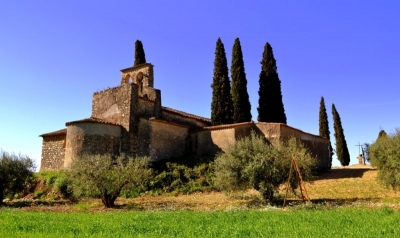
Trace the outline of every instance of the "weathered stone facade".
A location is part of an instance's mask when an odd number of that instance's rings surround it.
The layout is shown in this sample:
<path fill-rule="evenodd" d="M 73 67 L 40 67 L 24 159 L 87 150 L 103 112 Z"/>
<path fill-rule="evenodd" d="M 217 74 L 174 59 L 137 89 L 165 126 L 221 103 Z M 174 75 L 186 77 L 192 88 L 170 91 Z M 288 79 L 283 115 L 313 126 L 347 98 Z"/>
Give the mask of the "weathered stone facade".
<path fill-rule="evenodd" d="M 66 144 L 66 129 L 55 132 L 41 135 L 43 138 L 42 147 L 41 168 L 46 168 L 45 170 L 55 171 L 63 169 L 64 167 L 65 150 Z"/>
<path fill-rule="evenodd" d="M 120 152 L 120 148 L 121 126 L 105 122 L 91 118 L 79 121 L 71 122 L 67 123 L 67 130 L 65 155 L 64 164 L 65 167 L 75 158 L 79 157 L 83 154 L 117 154 Z"/>
<path fill-rule="evenodd" d="M 267 141 L 281 140 L 286 141 L 292 137 L 299 139 L 302 143 L 308 147 L 310 151 L 317 159 L 317 163 L 316 167 L 320 170 L 326 170 L 330 169 L 329 145 L 329 141 L 325 138 L 315 135 L 310 134 L 284 124 L 278 123 L 248 122 L 245 123 L 241 123 L 217 126 L 204 127 L 204 128 L 196 132 L 191 135 L 194 142 L 193 150 L 198 154 L 202 155 L 203 154 L 213 155 L 221 151 L 225 151 L 228 145 L 234 143 L 236 140 L 250 135 L 251 131 L 254 131 L 258 134 L 265 137 Z"/>
<path fill-rule="evenodd" d="M 166 159 L 181 156 L 188 152 L 200 155 L 205 154 L 213 154 L 225 150 L 227 145 L 242 137 L 250 135 L 251 130 L 255 130 L 258 134 L 264 135 L 267 140 L 286 139 L 292 136 L 302 140 L 318 158 L 320 169 L 327 169 L 329 156 L 328 145 L 328 140 L 296 129 L 283 124 L 250 122 L 218 126 L 212 126 L 209 119 L 162 106 L 161 101 L 161 91 L 153 88 L 154 82 L 153 65 L 147 63 L 121 70 L 121 85 L 94 93 L 92 101 L 92 112 L 90 118 L 66 123 L 66 129 L 41 135 L 43 140 L 41 171 L 50 170 L 59 170 L 68 166 L 70 162 L 84 153 L 95 154 L 118 154 L 123 153 L 130 156 L 147 156 L 154 160 Z"/>

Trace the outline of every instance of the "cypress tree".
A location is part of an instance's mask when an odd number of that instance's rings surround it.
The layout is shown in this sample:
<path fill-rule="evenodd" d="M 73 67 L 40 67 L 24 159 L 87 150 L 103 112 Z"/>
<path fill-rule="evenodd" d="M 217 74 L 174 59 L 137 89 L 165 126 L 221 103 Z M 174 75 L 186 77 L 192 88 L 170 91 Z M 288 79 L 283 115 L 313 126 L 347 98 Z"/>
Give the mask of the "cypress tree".
<path fill-rule="evenodd" d="M 348 166 L 350 162 L 350 157 L 348 149 L 343 130 L 340 117 L 336 109 L 334 104 L 332 104 L 332 111 L 334 123 L 334 134 L 336 142 L 336 151 L 337 157 L 340 162 L 342 166 Z"/>
<path fill-rule="evenodd" d="M 212 88 L 211 120 L 211 124 L 215 125 L 228 124 L 233 123 L 233 107 L 231 95 L 231 88 L 228 73 L 227 61 L 224 46 L 220 38 L 218 38 L 216 45 L 214 65 L 214 69 L 213 82 L 211 86 Z"/>
<path fill-rule="evenodd" d="M 140 65 L 141 64 L 146 63 L 145 54 L 142 42 L 140 40 L 136 40 L 135 45 L 135 55 L 134 66 Z"/>
<path fill-rule="evenodd" d="M 281 84 L 277 71 L 276 61 L 273 54 L 272 48 L 267 41 L 264 48 L 263 57 L 261 62 L 262 68 L 259 78 L 259 105 L 257 109 L 258 111 L 258 121 L 263 122 L 275 122 L 287 124 L 287 119 L 285 113 L 284 106 L 282 101 Z"/>
<path fill-rule="evenodd" d="M 232 55 L 231 73 L 232 81 L 232 91 L 233 113 L 233 122 L 236 123 L 243 122 L 247 122 L 251 121 L 252 116 L 251 115 L 251 105 L 249 101 L 249 96 L 247 90 L 247 81 L 245 71 L 242 51 L 240 42 L 239 38 L 236 38 L 233 46 Z"/>
<path fill-rule="evenodd" d="M 330 153 L 329 155 L 331 160 L 330 163 L 332 166 L 332 157 L 334 153 L 333 154 L 333 149 L 331 145 L 330 139 L 330 135 L 328 119 L 327 113 L 324 100 L 324 97 L 321 97 L 320 103 L 319 114 L 319 135 L 328 139 L 329 143 L 329 149 Z"/>

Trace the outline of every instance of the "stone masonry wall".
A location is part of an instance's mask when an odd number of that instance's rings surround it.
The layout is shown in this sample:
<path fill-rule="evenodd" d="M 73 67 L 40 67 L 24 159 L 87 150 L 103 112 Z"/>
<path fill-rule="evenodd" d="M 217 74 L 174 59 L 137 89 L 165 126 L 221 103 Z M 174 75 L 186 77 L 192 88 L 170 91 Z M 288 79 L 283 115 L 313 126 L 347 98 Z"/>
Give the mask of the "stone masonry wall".
<path fill-rule="evenodd" d="M 204 122 L 194 119 L 195 118 L 186 117 L 168 110 L 163 110 L 162 115 L 162 119 L 168 121 L 185 125 L 195 127 L 199 127 L 197 128 L 203 127 L 210 126 L 210 123 L 206 122 Z"/>
<path fill-rule="evenodd" d="M 193 151 L 200 155 L 213 155 L 217 153 L 226 149 L 229 143 L 235 143 L 235 128 L 226 128 L 228 129 L 210 130 L 205 130 L 197 132 L 195 138 L 192 137 L 192 143 L 198 148 L 194 148 Z"/>
<path fill-rule="evenodd" d="M 121 151 L 129 156 L 135 156 L 137 153 L 137 141 L 139 117 L 138 112 L 138 105 L 139 97 L 137 92 L 138 88 L 136 84 L 126 84 L 118 87 L 112 88 L 98 92 L 93 94 L 92 111 L 92 117 L 96 117 L 114 123 L 121 125 L 123 129 L 121 133 Z"/>
<path fill-rule="evenodd" d="M 151 139 L 149 151 L 150 151 L 150 159 L 155 160 L 167 159 L 173 157 L 178 157 L 183 155 L 185 151 L 186 139 L 188 135 L 188 128 L 157 120 L 152 119 L 154 120 L 150 120 L 151 124 Z"/>
<path fill-rule="evenodd" d="M 122 75 L 121 76 L 121 85 L 132 83 L 134 83 L 138 85 L 142 84 L 143 88 L 148 87 L 153 88 L 154 86 L 154 74 L 153 65 L 146 63 L 140 65 L 121 70 Z M 138 74 L 142 74 L 142 82 L 139 82 L 140 78 L 139 79 Z"/>
<path fill-rule="evenodd" d="M 148 118 L 153 117 L 159 118 L 161 113 L 161 106 L 157 102 L 143 98 L 139 98 L 138 110 L 137 113 L 142 117 Z"/>
<path fill-rule="evenodd" d="M 65 152 L 65 148 L 66 136 L 64 135 L 60 135 L 56 136 L 53 136 L 43 137 L 42 151 L 41 162 L 41 166 L 40 171 L 57 171 L 63 169 L 64 163 Z"/>
<path fill-rule="evenodd" d="M 255 130 L 257 134 L 264 136 L 268 141 L 272 141 L 280 139 L 287 140 L 292 136 L 300 140 L 308 147 L 310 151 L 317 159 L 316 169 L 321 170 L 330 170 L 330 162 L 328 146 L 328 140 L 319 136 L 313 135 L 280 123 L 263 123 L 257 122 L 255 123 L 244 123 L 240 125 L 226 125 L 209 127 L 205 130 L 198 131 L 191 134 L 191 139 L 193 146 L 193 151 L 198 154 L 207 154 L 214 155 L 221 151 L 225 151 L 227 147 L 230 143 L 234 143 L 234 141 L 250 134 L 251 130 Z"/>
<path fill-rule="evenodd" d="M 121 130 L 120 126 L 112 125 L 108 124 L 94 123 L 76 123 L 78 124 L 69 125 L 67 128 L 67 136 L 66 151 L 64 163 L 65 167 L 69 165 L 73 159 L 79 158 L 83 153 L 94 154 L 118 154 L 120 151 L 120 140 Z"/>
<path fill-rule="evenodd" d="M 142 118 L 140 118 L 138 134 L 138 151 L 137 155 L 140 156 L 149 156 L 150 154 L 151 133 L 151 123 L 148 119 Z"/>
<path fill-rule="evenodd" d="M 130 119 L 132 111 L 137 111 L 138 98 L 137 91 L 137 85 L 133 84 L 124 85 L 107 89 L 93 94 L 92 105 L 92 112 L 91 116 L 105 120 L 122 126 L 128 131 L 130 130 L 132 120 Z"/>

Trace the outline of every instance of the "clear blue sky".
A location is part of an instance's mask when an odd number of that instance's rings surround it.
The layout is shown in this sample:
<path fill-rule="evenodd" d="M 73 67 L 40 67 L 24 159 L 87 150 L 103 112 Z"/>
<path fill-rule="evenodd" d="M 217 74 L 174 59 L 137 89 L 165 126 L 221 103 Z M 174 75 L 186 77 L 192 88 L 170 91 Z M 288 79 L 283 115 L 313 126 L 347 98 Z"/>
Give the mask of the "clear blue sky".
<path fill-rule="evenodd" d="M 351 157 L 351 163 L 355 163 L 358 150 L 357 143 L 374 142 L 381 128 L 391 133 L 399 125 L 400 87 L 400 1 L 246 1 L 145 1 L 21 1 L 1 0 L 0 5 L 0 148 L 6 151 L 25 154 L 36 160 L 36 165 L 40 166 L 42 134 L 64 128 L 65 122 L 87 118 L 91 113 L 91 101 L 93 92 L 116 86 L 120 83 L 120 69 L 132 66 L 134 59 L 134 43 L 138 38 L 143 42 L 147 61 L 155 65 L 155 87 L 162 90 L 162 105 L 210 118 L 211 90 L 215 45 L 219 36 L 223 40 L 230 68 L 231 52 L 235 37 L 240 37 L 243 52 L 253 119 L 257 120 L 258 92 L 258 78 L 261 67 L 260 63 L 264 45 L 267 41 L 272 45 L 281 81 L 283 100 L 289 125 L 311 133 L 318 134 L 318 118 L 320 97 L 324 96 L 329 118 L 332 143 L 334 147 L 333 125 L 331 106 L 334 102 L 340 115 Z M 340 165 L 334 155 L 333 165 Z"/>

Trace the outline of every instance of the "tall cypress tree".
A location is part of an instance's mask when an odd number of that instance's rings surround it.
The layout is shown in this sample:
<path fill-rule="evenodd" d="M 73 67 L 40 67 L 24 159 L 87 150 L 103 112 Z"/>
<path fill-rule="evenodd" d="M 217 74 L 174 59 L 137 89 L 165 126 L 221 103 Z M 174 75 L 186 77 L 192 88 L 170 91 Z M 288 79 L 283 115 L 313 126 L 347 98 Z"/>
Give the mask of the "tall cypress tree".
<path fill-rule="evenodd" d="M 214 65 L 214 69 L 213 82 L 211 86 L 213 90 L 212 96 L 211 113 L 211 123 L 214 125 L 228 124 L 233 123 L 233 107 L 231 95 L 231 88 L 228 73 L 227 61 L 224 46 L 220 38 L 218 38 L 216 45 Z"/>
<path fill-rule="evenodd" d="M 334 134 L 336 142 L 336 151 L 337 157 L 340 162 L 342 166 L 348 166 L 350 162 L 350 157 L 348 149 L 343 130 L 340 117 L 336 109 L 334 104 L 332 104 L 332 111 L 334 123 L 334 129 L 335 133 Z"/>
<path fill-rule="evenodd" d="M 282 101 L 281 84 L 277 71 L 276 61 L 273 54 L 272 48 L 267 41 L 264 48 L 263 57 L 261 62 L 262 68 L 259 78 L 259 105 L 257 109 L 258 111 L 258 121 L 263 122 L 275 122 L 287 124 L 287 119 L 285 113 L 284 106 Z"/>
<path fill-rule="evenodd" d="M 247 90 L 247 81 L 245 71 L 242 51 L 240 42 L 239 38 L 236 38 L 233 46 L 232 55 L 231 73 L 232 81 L 232 91 L 233 113 L 233 122 L 236 123 L 243 122 L 247 122 L 251 121 L 252 116 L 251 115 L 251 105 L 249 101 L 249 96 Z"/>
<path fill-rule="evenodd" d="M 330 155 L 329 153 L 330 159 L 330 163 L 332 166 L 332 157 L 334 153 L 333 154 L 333 149 L 331 145 L 330 139 L 330 135 L 328 119 L 327 113 L 324 100 L 324 97 L 321 97 L 320 103 L 319 114 L 319 135 L 328 139 L 329 143 L 329 147 Z"/>
<path fill-rule="evenodd" d="M 140 65 L 141 64 L 146 63 L 145 54 L 142 42 L 140 40 L 136 40 L 135 45 L 135 55 L 134 66 Z"/>

